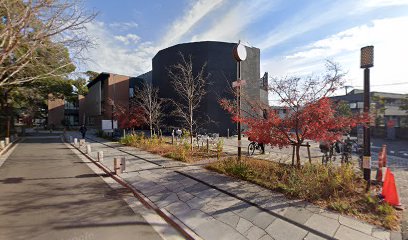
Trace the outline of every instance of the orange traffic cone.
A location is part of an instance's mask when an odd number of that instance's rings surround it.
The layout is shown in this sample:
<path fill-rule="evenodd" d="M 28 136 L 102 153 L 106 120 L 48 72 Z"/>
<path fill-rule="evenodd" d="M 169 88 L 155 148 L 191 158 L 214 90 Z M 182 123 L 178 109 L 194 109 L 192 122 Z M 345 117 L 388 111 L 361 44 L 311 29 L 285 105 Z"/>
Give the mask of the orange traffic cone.
<path fill-rule="evenodd" d="M 387 168 L 387 169 L 383 186 L 382 193 L 383 196 L 385 201 L 386 202 L 393 206 L 397 208 L 402 208 L 402 206 L 398 195 L 397 188 L 395 183 L 395 179 L 393 174 L 389 168 Z"/>

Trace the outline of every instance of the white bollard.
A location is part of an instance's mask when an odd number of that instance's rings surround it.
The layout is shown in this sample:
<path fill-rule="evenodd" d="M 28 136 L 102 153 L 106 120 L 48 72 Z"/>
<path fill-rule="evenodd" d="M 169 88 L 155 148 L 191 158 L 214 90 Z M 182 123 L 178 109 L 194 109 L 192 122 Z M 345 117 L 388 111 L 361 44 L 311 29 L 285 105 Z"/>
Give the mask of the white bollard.
<path fill-rule="evenodd" d="M 114 158 L 114 167 L 113 165 L 114 170 L 114 174 L 118 175 L 120 170 L 120 163 L 119 158 Z"/>
<path fill-rule="evenodd" d="M 120 172 L 123 173 L 124 172 L 126 168 L 126 164 L 125 157 L 123 157 L 121 158 L 120 167 Z"/>
<path fill-rule="evenodd" d="M 5 148 L 5 144 L 4 140 L 1 140 L 0 143 L 0 148 L 3 149 Z"/>
<path fill-rule="evenodd" d="M 74 138 L 74 145 L 76 146 L 78 143 L 78 139 L 76 138 Z"/>
<path fill-rule="evenodd" d="M 97 154 L 97 161 L 101 162 L 102 164 L 103 160 L 103 151 L 98 151 Z"/>
<path fill-rule="evenodd" d="M 86 152 L 88 155 L 91 154 L 91 146 L 92 145 L 88 144 L 86 146 Z"/>
<path fill-rule="evenodd" d="M 6 146 L 10 144 L 10 138 L 6 137 L 5 140 L 5 144 Z"/>

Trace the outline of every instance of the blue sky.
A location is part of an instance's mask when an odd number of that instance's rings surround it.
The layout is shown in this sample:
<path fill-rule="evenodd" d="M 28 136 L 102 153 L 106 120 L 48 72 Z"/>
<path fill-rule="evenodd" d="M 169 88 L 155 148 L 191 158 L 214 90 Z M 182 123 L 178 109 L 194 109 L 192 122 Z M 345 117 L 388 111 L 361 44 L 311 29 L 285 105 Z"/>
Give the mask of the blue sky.
<path fill-rule="evenodd" d="M 292 75 L 318 75 L 324 71 L 325 58 L 339 63 L 347 73 L 347 84 L 358 88 L 362 87 L 363 72 L 359 67 L 360 48 L 367 45 L 375 45 L 375 60 L 371 75 L 373 91 L 387 91 L 408 94 L 408 0 L 317 0 L 313 1 L 275 0 L 170 0 L 143 1 L 139 0 L 85 0 L 86 8 L 99 12 L 97 18 L 86 27 L 89 34 L 97 44 L 85 54 L 90 60 L 78 69 L 110 72 L 127 75 L 135 76 L 151 70 L 151 59 L 159 50 L 179 43 L 208 40 L 234 42 L 241 40 L 247 44 L 261 49 L 261 74 L 267 70 L 270 76 L 281 77 Z"/>

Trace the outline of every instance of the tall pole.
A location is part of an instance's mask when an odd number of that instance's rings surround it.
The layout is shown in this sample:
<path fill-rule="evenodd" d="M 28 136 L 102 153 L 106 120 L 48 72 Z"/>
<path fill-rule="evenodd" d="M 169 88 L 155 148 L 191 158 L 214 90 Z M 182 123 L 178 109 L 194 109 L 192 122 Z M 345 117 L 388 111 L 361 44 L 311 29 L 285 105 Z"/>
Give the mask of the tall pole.
<path fill-rule="evenodd" d="M 371 159 L 370 128 L 370 124 L 366 124 L 368 125 L 364 127 L 364 155 L 363 159 L 366 163 L 364 167 L 364 178 L 367 182 L 367 191 L 370 187 L 371 183 Z M 365 67 L 364 72 L 364 114 L 369 117 L 370 105 L 370 69 Z"/>
<path fill-rule="evenodd" d="M 237 88 L 237 115 L 238 119 L 237 123 L 238 141 L 238 162 L 240 162 L 242 153 L 241 148 L 242 143 L 241 140 L 241 125 L 240 121 L 241 115 L 241 86 L 245 84 L 245 81 L 241 79 L 241 61 L 245 60 L 247 56 L 246 48 L 242 43 L 241 45 L 240 40 L 237 45 L 234 47 L 233 51 L 233 55 L 235 59 L 237 62 L 237 81 L 233 82 L 232 85 Z"/>
<path fill-rule="evenodd" d="M 238 120 L 237 124 L 238 132 L 238 160 L 240 163 L 242 154 L 241 147 L 242 143 L 241 142 L 241 125 L 240 121 L 241 115 L 241 85 L 239 85 L 237 89 L 238 92 L 237 97 L 237 106 Z M 238 81 L 242 80 L 241 79 L 241 61 L 239 61 L 237 62 L 238 66 Z"/>
<path fill-rule="evenodd" d="M 373 67 L 374 53 L 374 46 L 367 46 L 362 48 L 361 49 L 361 60 L 360 67 L 364 69 L 364 113 L 366 117 L 370 117 L 370 72 L 369 68 Z M 371 154 L 370 127 L 370 123 L 367 123 L 364 127 L 364 134 L 363 143 L 364 147 L 363 152 L 363 172 L 364 178 L 367 183 L 366 191 L 370 191 L 371 181 Z"/>

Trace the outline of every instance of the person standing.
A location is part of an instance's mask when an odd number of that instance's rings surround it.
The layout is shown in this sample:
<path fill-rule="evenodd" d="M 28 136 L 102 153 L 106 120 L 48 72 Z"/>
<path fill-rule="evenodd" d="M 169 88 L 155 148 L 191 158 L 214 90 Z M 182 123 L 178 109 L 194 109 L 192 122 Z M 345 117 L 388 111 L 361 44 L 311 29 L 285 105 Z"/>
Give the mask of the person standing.
<path fill-rule="evenodd" d="M 80 129 L 78 130 L 81 132 L 82 136 L 83 140 L 84 139 L 86 134 L 87 128 L 86 129 L 85 125 L 81 125 Z"/>

